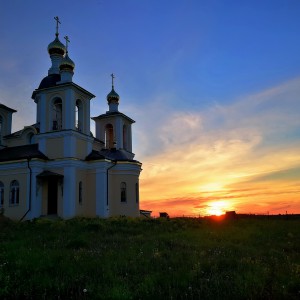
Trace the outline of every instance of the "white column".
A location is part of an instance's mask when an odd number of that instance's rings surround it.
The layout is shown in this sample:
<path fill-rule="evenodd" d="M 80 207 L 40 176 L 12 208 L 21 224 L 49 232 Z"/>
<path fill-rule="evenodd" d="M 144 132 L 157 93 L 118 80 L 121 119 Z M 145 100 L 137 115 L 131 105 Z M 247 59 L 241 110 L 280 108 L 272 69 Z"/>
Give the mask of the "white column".
<path fill-rule="evenodd" d="M 47 116 L 48 113 L 46 100 L 46 96 L 45 94 L 41 94 L 40 96 L 39 103 L 39 113 L 40 129 L 40 133 L 45 133 L 48 129 L 48 127 L 46 123 L 49 118 L 49 116 Z"/>
<path fill-rule="evenodd" d="M 76 185 L 76 172 L 75 167 L 71 166 L 64 168 L 63 199 L 63 218 L 70 218 L 74 217 L 76 213 L 75 209 L 76 209 L 75 203 L 76 199 L 76 190 L 77 192 Z"/>
<path fill-rule="evenodd" d="M 85 100 L 83 112 L 83 133 L 90 135 L 90 100 Z"/>
<path fill-rule="evenodd" d="M 41 106 L 40 101 L 40 97 L 36 97 L 39 99 L 35 100 L 37 106 L 36 111 L 36 123 L 39 123 L 40 121 L 40 104 Z"/>
<path fill-rule="evenodd" d="M 115 132 L 116 138 L 116 148 L 118 149 L 123 148 L 123 125 L 122 118 L 118 116 L 117 118 L 116 116 L 116 122 L 115 120 L 116 128 Z"/>
<path fill-rule="evenodd" d="M 4 134 L 8 135 L 11 134 L 12 122 L 12 115 L 11 113 L 7 115 L 6 133 Z"/>
<path fill-rule="evenodd" d="M 130 125 L 132 124 L 128 125 L 127 130 L 127 143 L 128 141 L 127 147 L 128 151 L 132 152 L 132 125 Z"/>
<path fill-rule="evenodd" d="M 40 181 L 39 183 L 36 177 L 38 174 L 42 172 L 42 169 L 32 169 L 32 181 L 31 200 L 31 210 L 30 217 L 31 219 L 40 217 L 42 213 L 42 187 L 38 185 L 42 183 Z"/>

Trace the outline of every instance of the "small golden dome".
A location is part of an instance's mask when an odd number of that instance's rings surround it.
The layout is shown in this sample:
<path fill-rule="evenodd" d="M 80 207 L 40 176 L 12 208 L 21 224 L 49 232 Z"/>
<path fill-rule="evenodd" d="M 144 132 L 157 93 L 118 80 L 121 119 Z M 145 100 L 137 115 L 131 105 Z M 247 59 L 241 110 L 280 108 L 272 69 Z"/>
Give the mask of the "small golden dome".
<path fill-rule="evenodd" d="M 64 44 L 62 44 L 58 38 L 58 36 L 56 36 L 55 40 L 48 45 L 48 52 L 50 55 L 55 54 L 64 55 L 66 51 L 66 48 Z"/>
<path fill-rule="evenodd" d="M 111 91 L 107 96 L 107 100 L 109 103 L 113 101 L 114 101 L 118 102 L 120 98 L 120 97 L 115 91 L 113 86 Z"/>
<path fill-rule="evenodd" d="M 71 70 L 73 71 L 75 67 L 75 64 L 69 57 L 67 52 L 65 56 L 62 60 L 60 64 L 60 70 Z"/>

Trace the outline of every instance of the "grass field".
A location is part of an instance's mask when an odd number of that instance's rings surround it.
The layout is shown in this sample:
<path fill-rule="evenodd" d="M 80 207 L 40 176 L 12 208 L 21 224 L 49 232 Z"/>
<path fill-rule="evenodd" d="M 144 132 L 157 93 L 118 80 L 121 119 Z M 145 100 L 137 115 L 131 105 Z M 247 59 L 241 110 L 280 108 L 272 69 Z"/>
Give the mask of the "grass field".
<path fill-rule="evenodd" d="M 16 223 L 0 217 L 0 299 L 190 299 L 300 299 L 300 220 L 244 219 L 216 222 L 206 219 L 136 219 L 118 218 L 105 220 L 99 219 L 74 219 L 66 221 L 53 221 L 42 219 L 31 222 Z"/>

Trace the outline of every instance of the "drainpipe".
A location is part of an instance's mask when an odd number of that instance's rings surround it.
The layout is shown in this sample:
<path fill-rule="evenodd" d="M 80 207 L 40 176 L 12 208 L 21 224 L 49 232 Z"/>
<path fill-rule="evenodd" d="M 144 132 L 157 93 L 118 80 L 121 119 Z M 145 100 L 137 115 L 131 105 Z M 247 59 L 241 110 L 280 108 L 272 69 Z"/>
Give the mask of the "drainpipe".
<path fill-rule="evenodd" d="M 107 205 L 108 207 L 109 199 L 109 192 L 108 194 L 109 188 L 109 182 L 108 177 L 109 179 L 108 175 L 110 174 L 107 172 L 117 164 L 117 161 L 114 161 L 112 160 L 113 165 L 107 168 L 106 172 L 107 178 Z"/>
<path fill-rule="evenodd" d="M 32 170 L 29 163 L 31 159 L 29 156 L 27 159 L 27 166 L 30 172 L 30 178 L 29 193 L 29 207 L 25 214 L 23 216 L 19 221 L 21 222 L 29 212 L 30 210 L 31 212 L 31 202 L 32 186 Z"/>

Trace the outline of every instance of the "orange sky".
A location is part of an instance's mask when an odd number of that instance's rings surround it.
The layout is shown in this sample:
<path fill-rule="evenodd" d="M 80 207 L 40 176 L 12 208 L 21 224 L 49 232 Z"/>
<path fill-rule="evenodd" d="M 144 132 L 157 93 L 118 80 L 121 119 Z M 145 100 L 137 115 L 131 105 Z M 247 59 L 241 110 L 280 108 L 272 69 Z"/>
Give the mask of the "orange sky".
<path fill-rule="evenodd" d="M 138 131 L 143 144 L 139 146 L 144 152 L 150 152 L 142 158 L 143 168 L 140 181 L 141 209 L 152 210 L 155 216 L 158 212 L 165 211 L 174 216 L 183 215 L 199 215 L 219 214 L 228 210 L 235 210 L 239 213 L 268 213 L 272 214 L 287 213 L 300 213 L 300 118 L 298 118 L 300 109 L 300 78 L 285 83 L 253 95 L 244 96 L 227 105 L 220 106 L 215 104 L 203 111 L 183 112 L 169 110 L 168 115 L 164 118 L 160 118 L 160 112 L 156 108 L 157 102 L 148 108 L 149 120 L 156 114 L 155 122 L 159 122 L 151 132 L 151 121 L 148 127 Z M 142 134 L 145 129 L 148 135 Z M 148 123 L 146 118 L 143 123 Z"/>
<path fill-rule="evenodd" d="M 119 110 L 137 122 L 133 127 L 133 150 L 136 154 L 135 158 L 144 164 L 140 180 L 140 207 L 158 212 L 165 211 L 175 215 L 184 214 L 211 214 L 234 208 L 237 212 L 270 213 L 300 212 L 299 180 L 300 176 L 300 77 L 300 32 L 300 1 L 233 1 L 231 6 L 225 1 L 123 1 L 88 1 L 69 1 L 65 0 L 39 1 L 11 1 L 1 1 L 1 13 L 0 24 L 2 29 L 0 52 L 0 102 L 24 113 L 14 115 L 13 131 L 20 130 L 25 125 L 35 123 L 36 107 L 31 98 L 32 92 L 46 74 L 50 64 L 46 47 L 54 39 L 55 25 L 53 17 L 58 14 L 61 21 L 59 28 L 61 40 L 66 34 L 71 38 L 69 55 L 76 65 L 73 81 L 97 96 L 91 103 L 91 116 L 102 114 L 107 110 L 106 96 L 110 89 L 110 73 L 116 73 L 115 90 L 121 97 Z M 91 131 L 95 133 L 95 125 L 93 121 Z"/>

